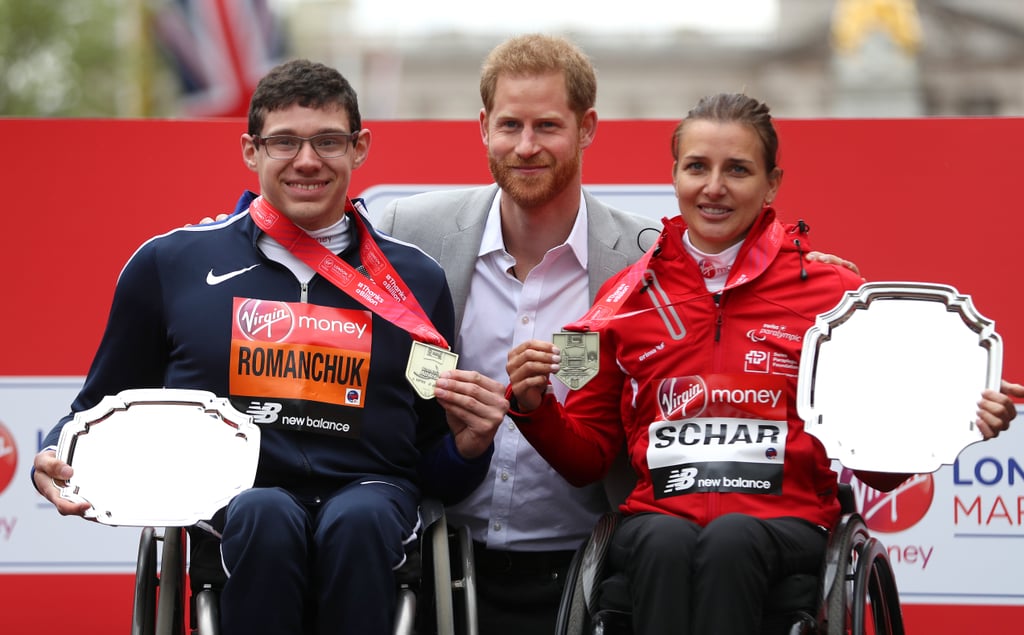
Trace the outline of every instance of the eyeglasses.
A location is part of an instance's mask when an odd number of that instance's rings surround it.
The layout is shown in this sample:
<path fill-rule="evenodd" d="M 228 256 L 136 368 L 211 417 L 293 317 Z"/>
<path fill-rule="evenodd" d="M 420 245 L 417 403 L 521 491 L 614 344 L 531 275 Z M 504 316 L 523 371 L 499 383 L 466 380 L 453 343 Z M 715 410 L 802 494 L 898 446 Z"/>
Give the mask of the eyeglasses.
<path fill-rule="evenodd" d="M 294 159 L 300 151 L 304 143 L 308 142 L 318 156 L 323 159 L 332 159 L 344 156 L 350 146 L 358 139 L 359 131 L 351 133 L 323 133 L 307 137 L 303 137 L 291 135 L 275 135 L 264 137 L 253 135 L 253 141 L 257 148 L 262 144 L 271 159 L 286 160 Z"/>

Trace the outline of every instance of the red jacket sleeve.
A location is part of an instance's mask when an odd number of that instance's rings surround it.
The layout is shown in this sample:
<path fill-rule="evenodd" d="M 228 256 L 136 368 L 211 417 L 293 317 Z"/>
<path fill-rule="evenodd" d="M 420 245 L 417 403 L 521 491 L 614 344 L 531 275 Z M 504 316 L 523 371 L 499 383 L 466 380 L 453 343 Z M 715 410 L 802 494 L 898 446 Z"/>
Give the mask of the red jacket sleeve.
<path fill-rule="evenodd" d="M 600 365 L 602 370 L 593 378 L 577 390 L 570 392 L 566 399 L 568 407 L 562 405 L 549 390 L 538 409 L 528 413 L 509 413 L 527 439 L 543 458 L 570 483 L 576 486 L 583 486 L 603 479 L 624 444 L 625 436 L 620 405 L 623 398 L 623 383 L 625 379 L 615 362 L 613 346 L 602 341 Z"/>

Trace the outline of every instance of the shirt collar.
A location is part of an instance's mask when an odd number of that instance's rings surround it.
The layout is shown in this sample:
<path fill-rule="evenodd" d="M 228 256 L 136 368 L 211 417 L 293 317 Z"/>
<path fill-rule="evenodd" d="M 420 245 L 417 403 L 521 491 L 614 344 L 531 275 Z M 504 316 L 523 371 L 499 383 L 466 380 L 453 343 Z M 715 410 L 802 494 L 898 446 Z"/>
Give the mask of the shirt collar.
<path fill-rule="evenodd" d="M 497 251 L 503 253 L 505 248 L 501 229 L 500 208 L 501 192 L 500 188 L 494 198 L 487 216 L 479 250 L 478 258 Z M 579 209 L 572 230 L 564 244 L 571 249 L 581 267 L 586 268 L 588 264 L 588 219 L 586 201 L 581 190 Z"/>

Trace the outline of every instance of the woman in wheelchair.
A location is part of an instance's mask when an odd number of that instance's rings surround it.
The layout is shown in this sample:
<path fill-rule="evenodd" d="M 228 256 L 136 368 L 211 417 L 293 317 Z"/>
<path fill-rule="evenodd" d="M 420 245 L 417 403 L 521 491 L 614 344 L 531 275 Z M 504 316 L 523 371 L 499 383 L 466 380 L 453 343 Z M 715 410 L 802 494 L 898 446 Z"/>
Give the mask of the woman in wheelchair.
<path fill-rule="evenodd" d="M 569 481 L 580 486 L 603 478 L 624 441 L 638 481 L 620 509 L 623 516 L 611 539 L 607 566 L 626 572 L 634 632 L 719 635 L 758 633 L 765 598 L 772 587 L 791 573 L 820 571 L 830 530 L 838 521 L 837 478 L 821 443 L 806 432 L 796 410 L 796 387 L 802 336 L 818 314 L 834 307 L 846 291 L 860 287 L 861 277 L 840 266 L 804 261 L 810 246 L 806 223 L 782 223 L 771 206 L 783 178 L 776 163 L 778 142 L 768 106 L 740 93 L 705 96 L 677 127 L 672 139 L 673 179 L 681 215 L 665 220 L 661 237 L 641 261 L 609 279 L 589 313 L 565 329 L 599 337 L 599 363 L 592 377 L 559 405 L 547 388 L 551 371 L 584 372 L 550 342 L 531 341 L 514 348 L 508 358 L 510 413 L 533 446 Z M 985 391 L 976 421 L 986 438 L 1005 430 L 1016 411 L 1010 398 L 999 392 Z M 863 483 L 889 491 L 909 476 L 903 474 L 857 473 Z"/>

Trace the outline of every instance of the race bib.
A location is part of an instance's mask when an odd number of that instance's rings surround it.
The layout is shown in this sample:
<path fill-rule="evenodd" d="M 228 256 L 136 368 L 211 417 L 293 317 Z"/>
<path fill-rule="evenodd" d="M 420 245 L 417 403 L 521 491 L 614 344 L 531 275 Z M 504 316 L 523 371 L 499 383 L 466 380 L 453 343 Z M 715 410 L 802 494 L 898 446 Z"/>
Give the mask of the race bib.
<path fill-rule="evenodd" d="M 294 303 L 242 298 L 234 298 L 230 373 L 230 391 L 232 406 L 254 417 L 256 423 L 295 430 L 316 432 L 358 438 L 369 376 L 372 335 L 372 317 L 369 311 L 332 308 L 303 303 Z"/>
<path fill-rule="evenodd" d="M 647 457 L 656 499 L 698 492 L 727 492 L 781 495 L 787 432 L 785 379 L 771 376 L 739 374 L 676 377 L 662 380 L 657 395 L 661 419 L 650 423 Z"/>

